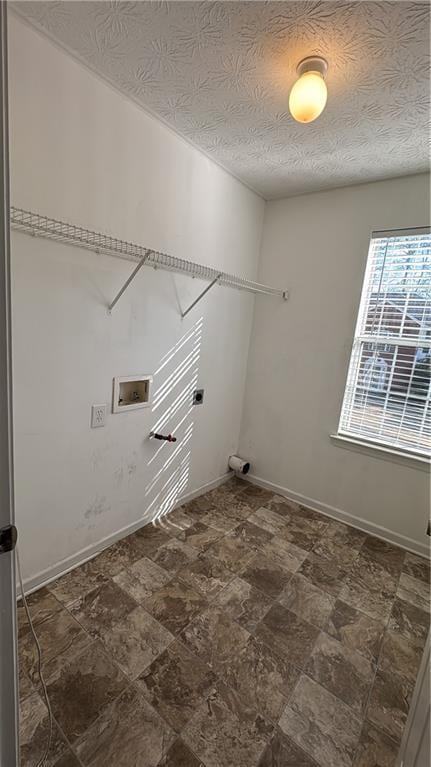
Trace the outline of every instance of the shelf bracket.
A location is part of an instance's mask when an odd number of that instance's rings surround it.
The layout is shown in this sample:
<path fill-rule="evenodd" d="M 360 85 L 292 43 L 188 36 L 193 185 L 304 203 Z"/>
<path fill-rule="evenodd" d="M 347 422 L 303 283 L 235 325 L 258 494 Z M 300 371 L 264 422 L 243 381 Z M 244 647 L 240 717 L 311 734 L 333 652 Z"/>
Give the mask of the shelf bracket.
<path fill-rule="evenodd" d="M 218 281 L 222 275 L 220 272 L 211 282 L 201 293 L 190 305 L 185 311 L 180 314 L 183 319 L 191 310 L 205 295 Z"/>
<path fill-rule="evenodd" d="M 111 303 L 108 308 L 108 312 L 111 313 L 114 307 L 120 298 L 124 293 L 135 277 L 147 260 L 149 256 L 149 253 L 146 253 L 141 259 L 131 274 L 115 297 Z"/>

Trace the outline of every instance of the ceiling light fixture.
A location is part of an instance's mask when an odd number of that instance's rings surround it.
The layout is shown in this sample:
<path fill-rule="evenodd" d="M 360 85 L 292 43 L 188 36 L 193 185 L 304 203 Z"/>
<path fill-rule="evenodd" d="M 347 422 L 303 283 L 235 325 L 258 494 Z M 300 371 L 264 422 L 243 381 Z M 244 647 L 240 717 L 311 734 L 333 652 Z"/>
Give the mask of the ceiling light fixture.
<path fill-rule="evenodd" d="M 327 61 L 323 58 L 318 56 L 312 56 L 302 59 L 297 67 L 298 78 L 291 90 L 289 98 L 289 109 L 291 114 L 296 121 L 303 123 L 308 123 L 313 121 L 321 114 L 325 107 L 327 99 L 327 87 L 325 81 L 328 65 Z"/>

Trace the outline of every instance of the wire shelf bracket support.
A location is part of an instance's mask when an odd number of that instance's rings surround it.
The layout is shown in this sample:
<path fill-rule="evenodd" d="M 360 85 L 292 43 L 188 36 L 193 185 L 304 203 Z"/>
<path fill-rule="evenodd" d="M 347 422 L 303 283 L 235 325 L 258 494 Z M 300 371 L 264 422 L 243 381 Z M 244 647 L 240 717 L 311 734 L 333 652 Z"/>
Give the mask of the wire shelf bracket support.
<path fill-rule="evenodd" d="M 218 270 L 208 266 L 174 256 L 104 234 L 96 232 L 33 212 L 12 206 L 10 210 L 10 221 L 13 229 L 32 235 L 54 240 L 65 244 L 83 248 L 101 254 L 108 255 L 134 262 L 137 265 L 107 308 L 110 313 L 143 266 L 150 266 L 204 280 L 210 283 L 181 315 L 183 319 L 215 284 L 246 291 L 255 294 L 265 294 L 287 300 L 289 295 L 287 290 L 276 288 Z"/>
<path fill-rule="evenodd" d="M 135 268 L 121 288 L 111 303 L 108 308 L 108 313 L 111 314 L 112 310 L 116 304 L 138 273 L 142 267 L 146 262 L 148 258 L 148 254 L 145 254 Z"/>
<path fill-rule="evenodd" d="M 221 273 L 213 279 L 210 283 L 199 295 L 181 315 L 182 319 L 183 319 L 211 289 L 216 283 L 218 283 L 221 276 Z"/>

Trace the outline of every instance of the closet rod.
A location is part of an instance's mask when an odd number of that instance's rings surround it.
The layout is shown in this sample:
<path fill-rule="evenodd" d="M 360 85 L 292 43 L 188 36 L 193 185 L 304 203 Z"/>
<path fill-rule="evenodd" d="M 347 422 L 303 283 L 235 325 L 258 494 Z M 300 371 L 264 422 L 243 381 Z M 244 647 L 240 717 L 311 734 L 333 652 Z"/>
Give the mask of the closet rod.
<path fill-rule="evenodd" d="M 11 207 L 10 212 L 11 226 L 15 229 L 29 234 L 59 241 L 63 243 L 78 246 L 95 252 L 114 256 L 139 263 L 139 268 L 144 265 L 184 274 L 228 287 L 244 290 L 257 294 L 267 294 L 287 300 L 288 296 L 287 291 L 262 284 L 205 266 L 188 260 L 182 259 L 104 234 L 85 229 L 63 221 L 52 219 L 34 212 L 28 211 L 15 207 Z M 111 304 L 110 309 L 114 306 L 139 270 L 137 267 L 127 280 Z"/>

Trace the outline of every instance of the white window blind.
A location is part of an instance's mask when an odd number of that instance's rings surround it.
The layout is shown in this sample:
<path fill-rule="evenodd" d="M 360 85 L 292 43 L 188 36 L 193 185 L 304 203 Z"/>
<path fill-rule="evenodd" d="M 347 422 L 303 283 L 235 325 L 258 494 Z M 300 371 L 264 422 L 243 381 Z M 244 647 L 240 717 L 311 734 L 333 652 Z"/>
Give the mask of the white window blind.
<path fill-rule="evenodd" d="M 429 228 L 403 231 L 373 233 L 370 246 L 356 330 L 350 362 L 338 433 L 350 437 L 423 456 L 431 457 L 431 238 Z"/>

